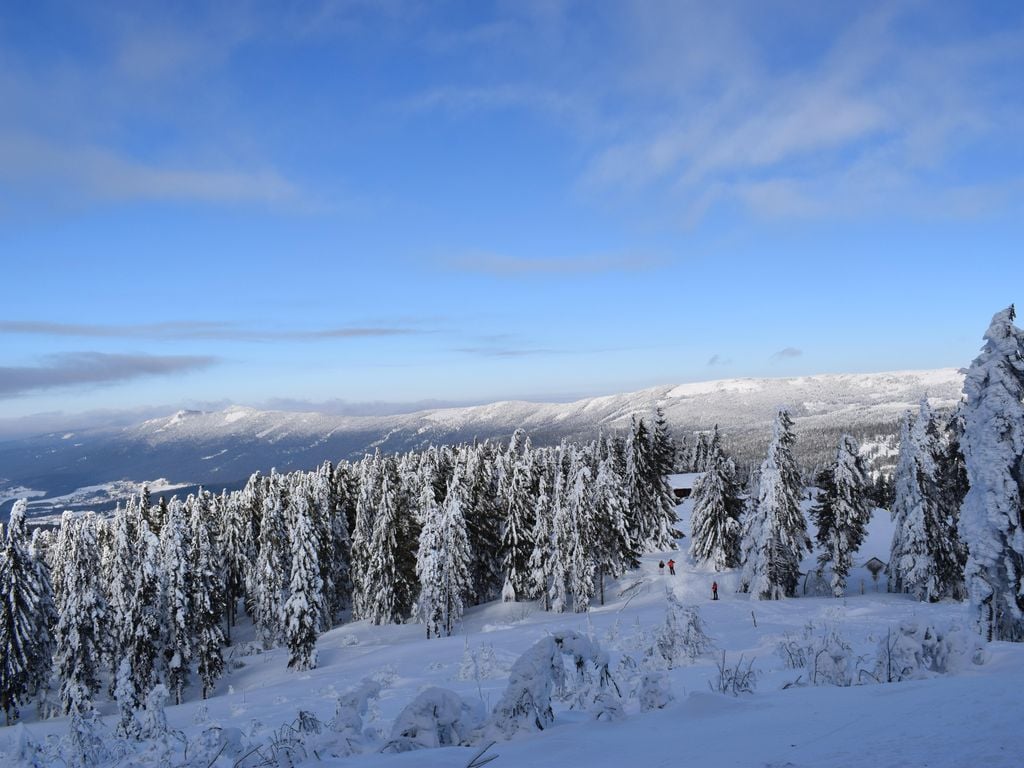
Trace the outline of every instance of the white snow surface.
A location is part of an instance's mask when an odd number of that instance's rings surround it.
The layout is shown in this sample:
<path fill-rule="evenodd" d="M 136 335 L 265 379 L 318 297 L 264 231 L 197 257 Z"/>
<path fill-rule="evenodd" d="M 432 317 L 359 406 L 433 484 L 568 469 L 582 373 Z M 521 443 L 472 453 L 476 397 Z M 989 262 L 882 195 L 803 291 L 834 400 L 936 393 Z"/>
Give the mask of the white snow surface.
<path fill-rule="evenodd" d="M 608 603 L 585 614 L 546 614 L 534 603 L 493 603 L 469 609 L 452 637 L 426 640 L 423 625 L 373 626 L 364 621 L 342 625 L 319 637 L 317 669 L 297 673 L 287 669 L 287 648 L 244 656 L 252 627 L 239 626 L 229 671 L 208 701 L 201 702 L 195 685 L 188 688 L 184 705 L 167 707 L 168 725 L 191 741 L 211 725 L 248 744 L 267 739 L 304 709 L 326 723 L 335 716 L 339 696 L 369 678 L 382 686 L 363 718 L 361 735 L 339 727 L 310 737 L 320 760 L 310 753 L 303 766 L 464 766 L 480 747 L 440 747 L 397 754 L 381 753 L 401 716 L 428 688 L 444 688 L 489 713 L 503 699 L 513 662 L 543 638 L 568 629 L 590 637 L 609 655 L 612 671 L 627 654 L 640 661 L 656 627 L 665 622 L 668 588 L 683 605 L 697 605 L 719 652 L 663 673 L 674 698 L 664 709 L 641 713 L 637 698 L 625 699 L 623 719 L 601 721 L 555 697 L 553 725 L 542 731 L 521 732 L 491 748 L 498 766 L 587 766 L 593 768 L 656 766 L 836 768 L 902 766 L 1011 768 L 1021 765 L 1024 733 L 1019 726 L 1024 675 L 1024 644 L 993 643 L 986 647 L 986 664 L 968 665 L 956 673 L 896 683 L 784 689 L 800 672 L 785 666 L 775 648 L 786 635 L 799 635 L 807 624 L 838 631 L 858 655 L 870 656 L 889 629 L 906 622 L 943 627 L 967 621 L 964 603 L 926 604 L 885 592 L 884 579 L 877 589 L 862 566 L 852 570 L 846 599 L 807 597 L 760 603 L 734 591 L 739 574 L 704 571 L 679 552 L 656 552 L 643 557 L 641 567 L 608 588 Z M 736 698 L 708 689 L 716 674 L 716 655 L 725 650 L 729 664 L 752 659 L 757 675 L 756 692 Z M 37 744 L 67 731 L 66 718 L 37 722 L 26 705 L 27 725 L 0 729 L 0 752 L 8 756 L 25 735 Z M 867 540 L 855 561 L 859 567 L 871 555 L 886 556 L 891 528 L 887 513 L 877 509 Z M 487 671 L 466 675 L 468 656 L 491 657 Z M 675 577 L 660 574 L 657 563 L 671 554 L 679 563 Z M 101 698 L 104 723 L 112 728 L 117 718 L 115 704 Z M 239 758 L 228 749 L 213 765 L 230 766 Z M 681 526 L 687 530 L 690 502 L 679 506 Z M 717 579 L 721 600 L 710 602 L 710 584 Z"/>

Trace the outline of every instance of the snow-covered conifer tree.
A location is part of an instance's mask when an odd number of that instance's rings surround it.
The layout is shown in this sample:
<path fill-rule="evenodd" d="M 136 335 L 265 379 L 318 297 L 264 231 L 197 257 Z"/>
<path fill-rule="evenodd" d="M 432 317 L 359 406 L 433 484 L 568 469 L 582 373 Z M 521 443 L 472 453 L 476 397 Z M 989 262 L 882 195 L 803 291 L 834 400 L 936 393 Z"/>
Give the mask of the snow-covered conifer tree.
<path fill-rule="evenodd" d="M 566 582 L 565 592 L 571 596 L 574 610 L 579 613 L 588 610 L 590 601 L 594 594 L 595 565 L 593 555 L 592 531 L 594 510 L 591 495 L 591 471 L 579 452 L 574 452 L 571 460 L 569 479 L 564 500 L 557 511 L 554 520 L 554 532 L 559 553 L 563 561 L 564 572 L 563 577 Z"/>
<path fill-rule="evenodd" d="M 54 644 L 54 632 L 58 618 L 52 584 L 50 569 L 46 560 L 46 546 L 44 541 L 47 537 L 42 529 L 36 528 L 33 532 L 29 552 L 34 571 L 35 588 L 37 604 L 36 640 L 35 649 L 38 656 L 33 663 L 30 678 L 30 691 L 34 691 L 37 698 L 37 705 L 41 718 L 50 715 L 50 707 L 47 697 L 53 664 Z"/>
<path fill-rule="evenodd" d="M 444 503 L 438 508 L 433 497 L 433 489 L 425 484 L 421 493 L 421 513 L 423 521 L 417 557 L 417 574 L 420 584 L 420 595 L 416 605 L 421 622 L 426 624 L 428 638 L 451 635 L 455 622 L 461 619 L 467 595 L 471 587 L 471 554 L 465 520 L 462 511 L 466 501 L 467 490 L 461 476 L 461 467 L 456 465 Z"/>
<path fill-rule="evenodd" d="M 135 509 L 135 499 L 131 498 L 126 507 L 117 506 L 110 524 L 110 544 L 104 548 L 103 568 L 110 632 L 106 647 L 108 663 L 112 673 L 116 673 L 121 659 L 127 655 L 134 633 L 131 610 L 135 595 L 135 585 L 138 572 L 137 539 L 136 521 L 139 516 Z"/>
<path fill-rule="evenodd" d="M 867 477 L 857 443 L 850 435 L 843 435 L 840 439 L 835 459 L 821 474 L 821 487 L 817 502 L 810 513 L 817 526 L 817 542 L 821 552 L 818 559 L 820 568 L 832 568 L 831 585 L 835 597 L 842 597 L 845 592 L 847 577 L 853 561 L 853 555 L 859 548 L 864 538 L 871 511 L 866 495 Z"/>
<path fill-rule="evenodd" d="M 889 569 L 896 591 L 913 593 L 920 600 L 936 600 L 949 596 L 960 597 L 962 593 L 961 550 L 947 507 L 942 501 L 936 458 L 940 451 L 938 432 L 932 411 L 926 399 L 922 399 L 918 416 L 911 426 L 908 418 L 901 433 L 900 456 L 895 475 L 895 497 L 892 514 L 895 526 Z"/>
<path fill-rule="evenodd" d="M 284 633 L 290 654 L 288 667 L 298 670 L 307 670 L 316 667 L 316 642 L 321 623 L 320 612 L 323 608 L 321 571 L 318 559 L 317 538 L 313 530 L 312 515 L 307 498 L 300 488 L 295 488 L 292 495 L 294 521 L 289 531 L 291 558 L 290 594 L 284 606 Z"/>
<path fill-rule="evenodd" d="M 285 598 L 286 582 L 290 568 L 287 536 L 284 520 L 284 506 L 287 496 L 282 479 L 277 475 L 272 475 L 270 485 L 263 497 L 263 512 L 261 522 L 258 555 L 250 586 L 253 603 L 253 616 L 258 635 L 265 649 L 273 647 L 282 638 L 282 611 Z"/>
<path fill-rule="evenodd" d="M 793 454 L 794 439 L 791 419 L 786 409 L 780 409 L 773 425 L 773 433 L 766 457 L 760 468 L 757 498 L 744 524 L 742 543 L 744 562 L 741 589 L 750 592 L 757 600 L 778 599 L 795 594 L 799 578 L 799 566 L 803 554 L 810 546 L 804 518 L 799 506 L 801 491 L 799 475 Z"/>
<path fill-rule="evenodd" d="M 12 510 L 3 549 L 0 553 L 0 706 L 4 711 L 8 726 L 19 718 L 19 706 L 30 693 L 36 664 L 42 663 L 38 632 L 42 619 L 39 613 L 39 597 L 35 569 L 27 550 L 25 519 L 26 501 L 18 500 Z"/>
<path fill-rule="evenodd" d="M 95 514 L 89 512 L 77 518 L 66 512 L 61 523 L 58 569 L 61 575 L 62 593 L 58 602 L 59 618 L 55 632 L 55 663 L 61 683 L 60 695 L 64 713 L 70 712 L 73 706 L 80 712 L 91 710 L 90 697 L 99 690 L 99 668 L 106 627 L 106 604 L 99 583 L 99 571 L 97 567 L 100 557 L 96 533 L 97 523 Z"/>
<path fill-rule="evenodd" d="M 742 508 L 734 478 L 735 472 L 732 460 L 722 454 L 716 439 L 705 462 L 706 471 L 693 490 L 693 507 L 691 515 L 691 534 L 690 554 L 697 563 L 711 564 L 717 572 L 736 567 L 740 564 L 740 514 Z"/>
<path fill-rule="evenodd" d="M 643 419 L 634 419 L 625 443 L 626 484 L 629 501 L 627 519 L 628 530 L 632 541 L 636 542 L 640 553 L 648 551 L 653 533 L 652 519 L 655 504 L 654 491 L 650 484 L 650 479 L 654 474 L 650 452 L 650 443 L 648 431 Z"/>
<path fill-rule="evenodd" d="M 165 616 L 163 622 L 166 629 L 167 682 L 177 704 L 182 703 L 184 687 L 188 684 L 190 664 L 192 657 L 192 594 L 190 552 L 191 548 L 191 534 L 181 504 L 176 497 L 170 502 L 160 535 L 160 555 L 163 584 Z"/>
<path fill-rule="evenodd" d="M 403 496 L 400 478 L 393 457 L 385 457 L 381 474 L 380 495 L 374 522 L 373 534 L 366 549 L 367 562 L 363 578 L 363 616 L 375 624 L 402 623 L 409 614 L 418 590 L 415 583 L 415 553 L 410 551 L 409 530 L 412 512 Z"/>
<path fill-rule="evenodd" d="M 500 559 L 505 500 L 499 502 L 493 445 L 486 444 L 467 450 L 464 460 L 464 480 L 467 490 L 463 511 L 473 557 L 471 567 L 472 579 L 471 598 L 474 603 L 484 602 L 497 596 L 503 585 L 504 576 Z"/>
<path fill-rule="evenodd" d="M 539 489 L 534 509 L 535 521 L 532 533 L 533 546 L 529 566 L 533 591 L 541 596 L 544 608 L 547 612 L 552 609 L 551 601 L 556 553 L 553 529 L 553 509 L 548 490 L 548 479 L 546 473 L 542 473 L 539 482 Z"/>
<path fill-rule="evenodd" d="M 131 658 L 133 682 L 136 690 L 141 697 L 163 679 L 166 643 L 165 628 L 166 610 L 164 600 L 159 539 L 142 516 L 140 509 L 136 504 L 134 526 L 136 533 L 137 571 L 135 576 L 133 597 L 129 606 L 128 619 L 131 633 L 129 643 L 124 650 Z"/>
<path fill-rule="evenodd" d="M 355 507 L 355 524 L 352 534 L 350 576 L 352 581 L 353 597 L 352 618 L 356 620 L 366 618 L 366 600 L 370 596 L 365 580 L 365 573 L 368 567 L 371 553 L 370 549 L 381 491 L 383 460 L 379 449 L 372 458 L 367 456 L 360 464 L 360 481 Z"/>
<path fill-rule="evenodd" d="M 192 594 L 191 607 L 194 636 L 194 656 L 197 663 L 197 671 L 202 682 L 202 695 L 205 700 L 224 671 L 222 648 L 224 636 L 219 622 L 224 613 L 224 586 L 219 565 L 221 561 L 215 537 L 211 529 L 210 520 L 202 505 L 196 504 L 193 508 L 190 521 L 191 531 L 191 572 Z"/>
<path fill-rule="evenodd" d="M 1014 324 L 1015 310 L 1013 306 L 995 315 L 985 335 L 985 345 L 966 373 L 965 388 L 963 451 L 970 487 L 962 505 L 959 527 L 969 553 L 966 576 L 971 608 L 982 632 L 990 639 L 1024 641 L 1024 467 L 1024 332 Z"/>
<path fill-rule="evenodd" d="M 662 410 L 657 408 L 654 428 L 651 438 L 650 485 L 652 489 L 653 505 L 650 527 L 651 533 L 649 547 L 655 550 L 676 549 L 676 540 L 679 534 L 675 509 L 676 503 L 667 478 L 675 469 L 675 444 L 670 432 Z"/>
<path fill-rule="evenodd" d="M 616 472 L 614 456 L 607 456 L 599 462 L 593 490 L 593 538 L 592 543 L 598 594 L 601 605 L 604 605 L 604 583 L 606 577 L 617 578 L 628 570 L 638 565 L 636 549 L 630 538 L 626 523 L 628 499 L 623 476 Z"/>
<path fill-rule="evenodd" d="M 220 522 L 220 549 L 223 560 L 223 576 L 225 587 L 225 637 L 227 644 L 231 645 L 231 631 L 236 621 L 238 601 L 245 596 L 246 584 L 246 577 L 253 565 L 250 559 L 250 554 L 253 550 L 253 545 L 249 538 L 253 532 L 249 516 L 249 508 L 244 494 L 232 494 L 219 506 L 223 516 Z M 169 688 L 173 695 L 175 688 L 172 683 Z"/>
<path fill-rule="evenodd" d="M 531 492 L 534 482 L 532 475 L 532 457 L 528 455 L 514 457 L 510 477 L 503 484 L 505 493 L 502 502 L 507 509 L 501 538 L 500 555 L 504 576 L 502 599 L 506 602 L 530 598 L 532 593 L 532 582 L 530 578 L 529 560 L 533 550 L 532 532 L 534 524 Z"/>

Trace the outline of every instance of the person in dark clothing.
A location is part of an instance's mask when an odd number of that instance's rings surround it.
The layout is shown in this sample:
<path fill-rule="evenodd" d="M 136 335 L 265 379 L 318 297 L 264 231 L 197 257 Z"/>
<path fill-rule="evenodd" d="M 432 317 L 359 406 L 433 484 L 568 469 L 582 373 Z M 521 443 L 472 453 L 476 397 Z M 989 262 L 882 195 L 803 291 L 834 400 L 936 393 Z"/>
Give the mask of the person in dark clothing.
<path fill-rule="evenodd" d="M 716 580 L 712 585 L 712 600 L 718 600 L 718 586 Z"/>
<path fill-rule="evenodd" d="M 663 561 L 659 561 L 659 573 L 663 574 L 665 565 L 664 561 L 662 560 Z"/>
<path fill-rule="evenodd" d="M 671 558 L 667 563 L 668 568 L 671 575 L 675 575 L 674 564 L 675 566 L 675 561 Z"/>

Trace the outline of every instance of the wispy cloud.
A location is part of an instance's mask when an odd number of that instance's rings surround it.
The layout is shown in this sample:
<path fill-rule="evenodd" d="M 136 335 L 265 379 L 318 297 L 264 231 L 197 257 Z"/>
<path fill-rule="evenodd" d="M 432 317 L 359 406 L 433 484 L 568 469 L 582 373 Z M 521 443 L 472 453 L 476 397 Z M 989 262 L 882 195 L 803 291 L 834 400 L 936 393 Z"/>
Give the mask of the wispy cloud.
<path fill-rule="evenodd" d="M 90 145 L 60 146 L 32 137 L 7 135 L 0 137 L 0 179 L 52 190 L 60 189 L 62 194 L 101 200 L 171 200 L 213 203 L 249 203 L 298 205 L 304 203 L 304 194 L 297 185 L 272 169 L 250 170 L 162 165 L 132 158 L 115 151 Z"/>
<path fill-rule="evenodd" d="M 756 16 L 730 7 L 675 5 L 673 10 L 660 9 L 658 28 L 635 17 L 626 19 L 626 33 L 643 42 L 634 71 L 657 64 L 666 72 L 683 73 L 675 83 L 665 82 L 660 106 L 627 123 L 616 139 L 598 148 L 584 178 L 590 190 L 653 189 L 682 209 L 684 222 L 695 224 L 717 205 L 737 204 L 762 217 L 816 217 L 923 208 L 944 213 L 958 211 L 957 201 L 946 199 L 948 181 L 936 184 L 934 170 L 962 163 L 962 153 L 983 136 L 1019 136 L 1022 120 L 1017 73 L 1024 65 L 1024 29 L 1011 27 L 986 35 L 915 39 L 905 31 L 919 28 L 914 19 L 925 10 L 915 2 L 864 8 L 851 18 L 803 13 L 800 23 L 819 26 L 820 51 L 805 51 L 808 60 L 782 67 L 768 58 L 761 36 L 768 28 Z M 712 89 L 687 75 L 702 71 L 717 84 Z M 949 7 L 944 23 L 956 27 L 956 11 Z"/>
<path fill-rule="evenodd" d="M 450 269 L 471 273 L 508 277 L 593 275 L 618 272 L 622 273 L 647 271 L 661 266 L 662 260 L 643 254 L 600 254 L 577 257 L 553 258 L 547 257 L 529 258 L 485 252 L 478 252 L 444 260 L 444 265 Z"/>
<path fill-rule="evenodd" d="M 41 321 L 0 321 L 0 334 L 16 334 L 90 338 L 138 338 L 158 340 L 223 340 L 257 342 L 288 341 L 308 341 L 397 336 L 418 334 L 426 331 L 408 327 L 356 326 L 301 330 L 279 330 L 248 328 L 222 322 L 188 321 L 127 325 L 78 324 Z"/>
<path fill-rule="evenodd" d="M 85 352 L 47 356 L 39 366 L 0 366 L 0 398 L 12 398 L 32 392 L 56 388 L 117 383 L 145 376 L 163 376 L 185 373 L 204 369 L 218 362 L 218 358 L 207 356 L 159 356 Z"/>
<path fill-rule="evenodd" d="M 771 357 L 772 360 L 780 360 L 791 359 L 799 357 L 803 354 L 803 350 L 793 347 L 786 347 L 774 353 Z"/>
<path fill-rule="evenodd" d="M 515 358 L 563 354 L 565 350 L 547 348 L 474 346 L 476 347 L 464 347 L 456 348 L 455 351 L 469 355 L 480 357 L 505 358 Z"/>
<path fill-rule="evenodd" d="M 730 358 L 717 354 L 713 354 L 707 362 L 707 365 L 712 367 L 717 366 L 731 365 L 732 361 Z"/>

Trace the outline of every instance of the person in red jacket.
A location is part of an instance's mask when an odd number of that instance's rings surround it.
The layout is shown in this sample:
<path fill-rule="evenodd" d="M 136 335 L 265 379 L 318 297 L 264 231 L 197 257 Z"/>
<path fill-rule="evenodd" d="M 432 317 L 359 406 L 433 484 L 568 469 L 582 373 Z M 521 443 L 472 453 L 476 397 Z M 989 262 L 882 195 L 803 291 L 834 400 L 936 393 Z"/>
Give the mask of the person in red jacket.
<path fill-rule="evenodd" d="M 675 561 L 671 558 L 667 563 L 668 568 L 671 575 L 675 575 L 674 564 L 675 566 Z"/>
<path fill-rule="evenodd" d="M 718 586 L 716 580 L 712 585 L 712 600 L 718 600 Z"/>

